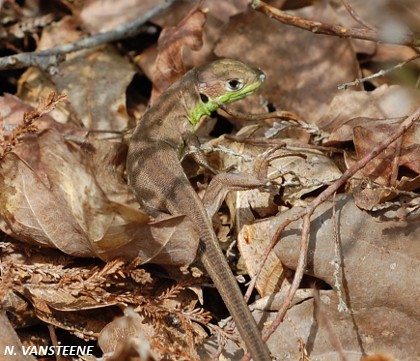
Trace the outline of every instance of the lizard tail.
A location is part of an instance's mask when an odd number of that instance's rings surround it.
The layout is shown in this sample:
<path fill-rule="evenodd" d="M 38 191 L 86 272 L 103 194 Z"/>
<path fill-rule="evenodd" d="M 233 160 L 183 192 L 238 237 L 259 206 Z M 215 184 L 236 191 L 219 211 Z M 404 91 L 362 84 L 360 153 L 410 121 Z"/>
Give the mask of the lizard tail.
<path fill-rule="evenodd" d="M 270 361 L 271 357 L 267 346 L 263 341 L 261 337 L 261 333 L 244 299 L 239 287 L 219 246 L 213 246 L 214 242 L 218 242 L 212 229 L 210 233 L 202 229 L 200 235 L 205 247 L 201 255 L 202 262 L 213 281 L 217 286 L 224 302 L 234 320 L 236 320 L 236 326 L 240 334 L 243 339 L 248 350 L 251 354 L 254 361 Z"/>

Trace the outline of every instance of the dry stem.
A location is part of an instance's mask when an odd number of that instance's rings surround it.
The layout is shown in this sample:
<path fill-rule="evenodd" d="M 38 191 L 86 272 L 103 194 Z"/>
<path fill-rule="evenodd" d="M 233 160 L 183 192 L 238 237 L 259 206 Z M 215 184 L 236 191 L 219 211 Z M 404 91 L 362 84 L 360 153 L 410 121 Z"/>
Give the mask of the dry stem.
<path fill-rule="evenodd" d="M 391 38 L 382 35 L 380 31 L 366 27 L 362 28 L 349 28 L 344 26 L 333 24 L 329 24 L 318 21 L 301 18 L 297 16 L 291 15 L 283 11 L 269 5 L 263 1 L 255 0 L 252 3 L 252 7 L 256 10 L 287 25 L 291 25 L 311 32 L 315 34 L 320 34 L 336 36 L 344 38 L 362 39 L 379 43 L 384 43 L 408 45 L 413 47 L 420 46 L 420 39 L 411 33 L 402 33 L 397 36 Z"/>
<path fill-rule="evenodd" d="M 175 0 L 167 0 L 142 16 L 127 24 L 121 25 L 110 31 L 93 35 L 88 37 L 82 38 L 72 43 L 63 44 L 50 49 L 39 51 L 29 52 L 17 54 L 0 58 L 0 70 L 24 68 L 30 66 L 37 66 L 42 69 L 46 69 L 52 65 L 56 65 L 63 59 L 66 54 L 80 50 L 95 47 L 107 43 L 116 41 L 133 36 L 146 29 L 142 26 L 153 17 L 160 13 L 172 4 Z"/>

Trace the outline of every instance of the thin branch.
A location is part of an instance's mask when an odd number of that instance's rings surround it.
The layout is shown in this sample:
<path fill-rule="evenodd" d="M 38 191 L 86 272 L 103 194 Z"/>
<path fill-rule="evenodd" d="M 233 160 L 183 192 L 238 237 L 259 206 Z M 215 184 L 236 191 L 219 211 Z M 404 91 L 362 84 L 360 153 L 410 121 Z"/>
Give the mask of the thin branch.
<path fill-rule="evenodd" d="M 116 41 L 134 36 L 140 32 L 151 28 L 142 26 L 152 18 L 170 6 L 176 0 L 166 0 L 165 2 L 157 6 L 153 9 L 130 23 L 121 25 L 110 31 L 83 38 L 71 43 L 63 44 L 56 47 L 40 51 L 29 52 L 17 54 L 0 58 L 0 70 L 17 69 L 33 66 L 37 66 L 43 69 L 47 69 L 50 65 L 56 65 L 67 54 L 80 50 L 95 47 L 107 43 Z"/>
<path fill-rule="evenodd" d="M 420 38 L 417 38 L 413 33 L 405 33 L 397 34 L 400 36 L 387 37 L 382 35 L 380 31 L 373 30 L 368 28 L 349 28 L 344 26 L 324 23 L 317 21 L 305 19 L 292 15 L 271 6 L 262 1 L 254 0 L 251 5 L 254 9 L 267 15 L 268 17 L 273 18 L 287 25 L 291 25 L 311 32 L 315 34 L 321 34 L 341 37 L 342 38 L 349 38 L 366 40 L 381 43 L 400 44 L 412 46 L 420 46 Z"/>
<path fill-rule="evenodd" d="M 334 289 L 337 294 L 338 298 L 338 312 L 349 312 L 349 309 L 343 298 L 342 285 L 342 281 L 344 281 L 345 277 L 343 261 L 343 256 L 341 250 L 339 228 L 336 211 L 336 193 L 334 193 L 333 200 L 333 215 L 332 213 L 334 236 L 334 270 L 333 274 L 334 280 Z M 342 274 L 342 280 L 340 279 L 340 272 Z"/>
<path fill-rule="evenodd" d="M 356 86 L 364 82 L 387 74 L 396 69 L 401 68 L 408 63 L 419 58 L 420 58 L 420 54 L 417 54 L 404 61 L 399 63 L 392 67 L 387 69 L 383 69 L 375 73 L 363 78 L 360 78 L 356 79 L 352 82 L 344 83 L 338 86 L 338 90 L 343 90 L 347 89 L 352 86 Z"/>
<path fill-rule="evenodd" d="M 300 121 L 300 118 L 296 114 L 286 111 L 277 111 L 255 114 L 249 114 L 240 112 L 228 107 L 225 104 L 221 103 L 217 105 L 218 107 L 233 117 L 248 121 L 259 121 L 271 119 L 280 119 L 285 120 Z"/>
<path fill-rule="evenodd" d="M 354 20 L 366 28 L 371 30 L 375 30 L 375 28 L 363 20 L 356 12 L 353 8 L 348 2 L 347 0 L 341 0 L 341 1 L 343 5 L 346 9 L 347 11 Z"/>

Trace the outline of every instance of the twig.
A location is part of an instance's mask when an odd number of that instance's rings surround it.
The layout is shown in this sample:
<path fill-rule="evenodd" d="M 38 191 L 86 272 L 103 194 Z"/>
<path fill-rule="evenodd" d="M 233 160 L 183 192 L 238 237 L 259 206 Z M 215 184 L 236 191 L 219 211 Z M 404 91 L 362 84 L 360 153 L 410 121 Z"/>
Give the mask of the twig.
<path fill-rule="evenodd" d="M 375 28 L 366 22 L 361 18 L 360 17 L 353 8 L 348 2 L 347 0 L 341 0 L 341 1 L 343 5 L 346 9 L 347 11 L 354 20 L 363 26 L 371 30 L 375 30 Z"/>
<path fill-rule="evenodd" d="M 217 106 L 228 114 L 236 118 L 248 121 L 258 121 L 272 119 L 280 119 L 285 120 L 300 121 L 300 118 L 296 114 L 286 111 L 277 111 L 255 114 L 249 114 L 240 112 L 228 107 L 225 104 L 221 103 Z"/>
<path fill-rule="evenodd" d="M 416 55 L 411 57 L 403 62 L 399 63 L 392 67 L 387 69 L 383 69 L 369 76 L 362 78 L 355 79 L 353 82 L 344 83 L 338 86 L 338 90 L 343 90 L 347 89 L 352 86 L 356 86 L 364 82 L 378 77 L 383 76 L 390 72 L 394 70 L 402 67 L 408 63 L 416 59 L 420 58 L 420 54 L 416 54 Z"/>
<path fill-rule="evenodd" d="M 344 172 L 341 177 L 321 193 L 300 212 L 283 222 L 278 228 L 272 238 L 270 244 L 263 257 L 260 268 L 262 268 L 269 254 L 274 246 L 278 241 L 284 229 L 289 225 L 299 219 L 303 218 L 303 226 L 301 236 L 300 249 L 298 261 L 293 281 L 288 291 L 288 294 L 277 314 L 276 318 L 267 329 L 263 336 L 264 341 L 268 339 L 282 321 L 289 307 L 303 276 L 307 251 L 310 228 L 310 218 L 316 208 L 341 188 L 352 176 L 367 165 L 370 161 L 376 157 L 390 145 L 405 133 L 414 123 L 420 119 L 420 108 L 419 108 L 404 120 L 396 131 L 388 138 L 373 148 L 371 152 L 367 154 Z M 243 357 L 241 361 L 245 361 L 250 360 L 250 355 L 248 354 Z"/>
<path fill-rule="evenodd" d="M 110 31 L 83 38 L 71 43 L 60 45 L 56 47 L 40 51 L 29 52 L 17 54 L 0 58 L 0 70 L 14 69 L 18 69 L 30 66 L 37 66 L 43 69 L 47 69 L 50 65 L 56 65 L 66 54 L 80 50 L 97 46 L 107 43 L 117 41 L 125 38 L 134 36 L 145 29 L 143 25 L 152 18 L 170 6 L 176 0 L 165 0 L 167 1 L 157 6 L 153 9 L 130 23 L 121 25 Z"/>
<path fill-rule="evenodd" d="M 373 30 L 368 28 L 348 28 L 344 26 L 324 23 L 317 21 L 305 19 L 292 15 L 271 6 L 262 1 L 257 0 L 253 0 L 251 6 L 256 10 L 287 25 L 291 25 L 299 28 L 304 29 L 316 34 L 320 34 L 336 36 L 344 38 L 350 38 L 366 40 L 381 43 L 402 44 L 412 46 L 420 46 L 420 38 L 417 38 L 413 33 L 405 33 L 397 34 L 400 36 L 387 37 L 382 35 L 380 31 Z"/>
<path fill-rule="evenodd" d="M 276 146 L 279 148 L 295 148 L 311 150 L 316 150 L 328 152 L 333 153 L 344 153 L 343 149 L 328 146 L 324 146 L 294 142 L 286 142 L 282 140 L 278 139 L 269 139 L 260 137 L 250 138 L 235 135 L 225 134 L 224 137 L 226 139 L 241 143 L 256 145 L 267 145 Z"/>
<path fill-rule="evenodd" d="M 349 311 L 348 307 L 343 298 L 342 289 L 342 283 L 340 279 L 340 273 L 342 274 L 342 278 L 344 281 L 345 275 L 343 269 L 343 256 L 341 252 L 340 241 L 339 228 L 337 220 L 336 207 L 336 193 L 334 193 L 333 200 L 333 212 L 332 216 L 334 233 L 334 270 L 333 274 L 334 280 L 334 287 L 338 297 L 338 312 L 347 312 Z"/>

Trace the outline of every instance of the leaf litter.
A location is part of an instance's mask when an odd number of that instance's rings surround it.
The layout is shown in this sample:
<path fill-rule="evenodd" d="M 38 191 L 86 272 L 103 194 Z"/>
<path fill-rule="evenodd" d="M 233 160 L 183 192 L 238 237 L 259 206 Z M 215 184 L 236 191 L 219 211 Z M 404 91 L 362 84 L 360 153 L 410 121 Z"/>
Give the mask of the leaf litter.
<path fill-rule="evenodd" d="M 245 2 L 204 1 L 194 5 L 180 1 L 149 23 L 161 35 L 157 42 L 151 31 L 138 35 L 137 41 L 108 44 L 66 55 L 54 68 L 30 67 L 21 75 L 11 74 L 0 99 L 1 142 L 0 177 L 0 227 L 2 231 L 2 305 L 7 314 L 4 345 L 34 344 L 26 334 L 39 333 L 43 325 L 54 325 L 64 343 L 97 342 L 105 360 L 148 359 L 206 359 L 222 345 L 230 359 L 239 359 L 238 339 L 229 327 L 221 328 L 210 321 L 201 280 L 190 275 L 200 273 L 194 263 L 199 239 L 188 219 L 163 214 L 153 218 L 140 208 L 125 181 L 124 164 L 133 110 L 127 107 L 127 98 L 140 91 L 147 100 L 151 86 L 155 98 L 189 68 L 219 57 L 234 57 L 258 66 L 268 75 L 262 91 L 231 106 L 248 114 L 275 110 L 292 112 L 294 121 L 272 116 L 264 120 L 238 119 L 220 110 L 215 129 L 228 125 L 236 138 L 214 137 L 207 126 L 199 131 L 203 139 L 215 138 L 204 144 L 210 164 L 217 169 L 234 171 L 250 179 L 263 170 L 271 183 L 267 188 L 242 191 L 212 190 L 206 186 L 209 177 L 186 159 L 185 168 L 200 193 L 216 194 L 214 198 L 204 196 L 222 245 L 232 257 L 232 269 L 239 274 L 259 275 L 255 286 L 262 298 L 254 303 L 254 315 L 266 323 L 274 320 L 274 311 L 281 308 L 297 267 L 303 221 L 292 222 L 284 231 L 261 271 L 260 262 L 277 229 L 349 169 L 395 132 L 404 119 L 420 106 L 418 90 L 418 59 L 403 68 L 352 89 L 338 90 L 338 86 L 413 56 L 413 47 L 318 35 L 280 23 L 246 6 Z M 273 356 L 310 360 L 361 360 L 365 355 L 402 360 L 420 360 L 420 352 L 415 335 L 420 332 L 418 306 L 419 215 L 420 163 L 419 121 L 352 177 L 336 196 L 319 205 L 312 216 L 304 278 L 286 317 L 268 343 Z M 118 1 L 111 5 L 99 0 L 80 4 L 63 3 L 67 14 L 59 6 L 46 10 L 22 2 L 0 14 L 6 33 L 1 35 L 12 51 L 28 50 L 17 38 L 32 39 L 40 50 L 78 39 L 86 28 L 92 33 L 110 30 L 152 9 L 155 3 Z M 327 23 L 339 23 L 361 27 L 341 5 L 315 2 L 312 6 L 287 11 L 292 15 Z M 416 31 L 411 12 L 396 2 L 381 3 L 383 23 L 395 21 L 399 27 Z M 368 24 L 378 25 L 378 11 L 356 0 L 348 2 Z M 29 22 L 23 14 L 43 20 L 20 35 L 9 24 Z M 136 67 L 151 81 L 134 89 Z M 104 23 L 95 7 L 101 8 L 110 20 Z M 217 307 L 211 310 L 220 319 L 224 311 Z M 37 342 L 53 342 L 46 333 Z M 16 97 L 5 93 L 14 86 Z"/>

